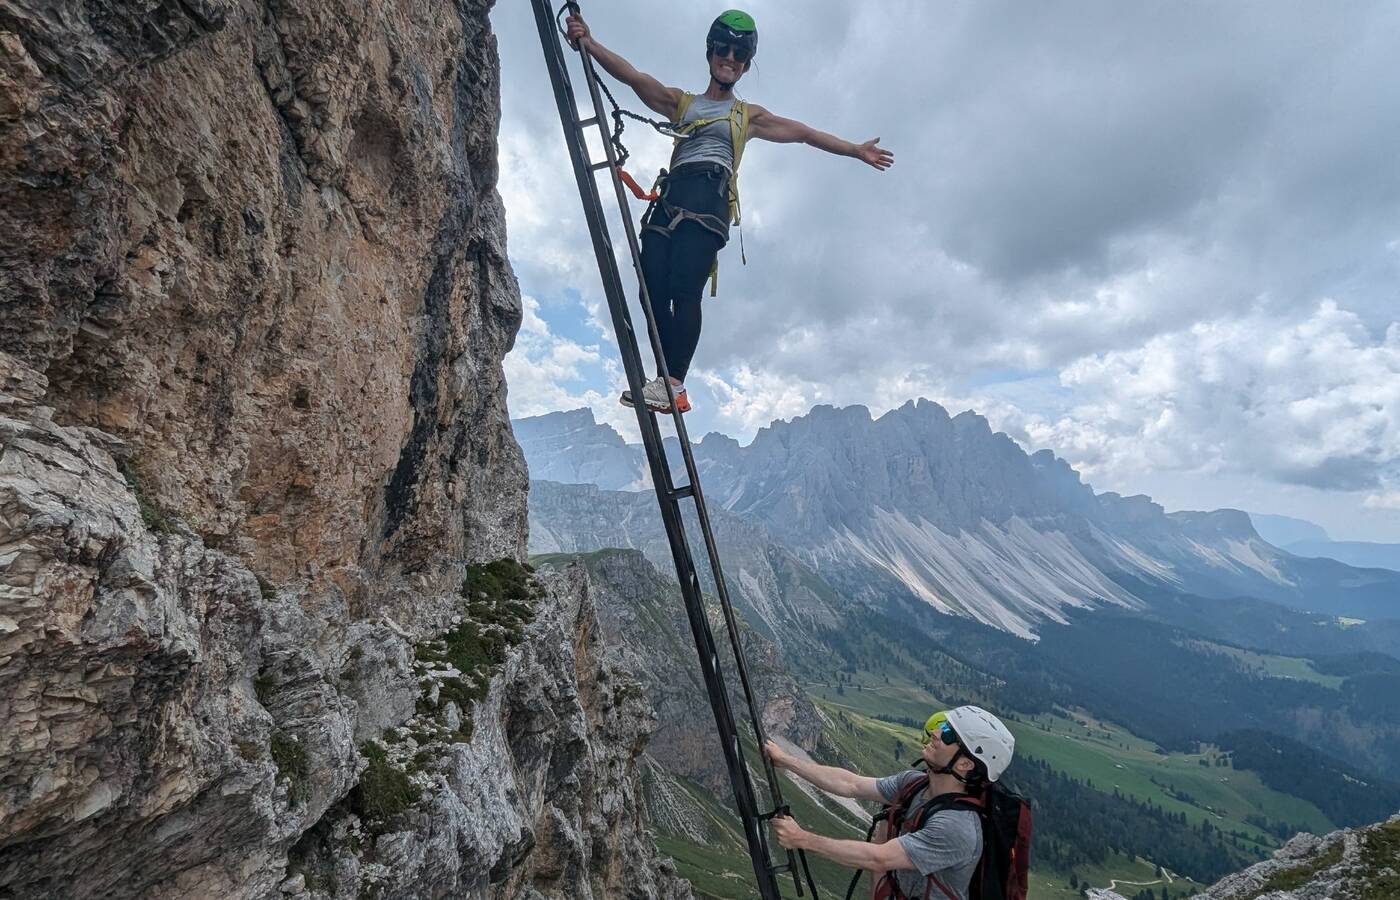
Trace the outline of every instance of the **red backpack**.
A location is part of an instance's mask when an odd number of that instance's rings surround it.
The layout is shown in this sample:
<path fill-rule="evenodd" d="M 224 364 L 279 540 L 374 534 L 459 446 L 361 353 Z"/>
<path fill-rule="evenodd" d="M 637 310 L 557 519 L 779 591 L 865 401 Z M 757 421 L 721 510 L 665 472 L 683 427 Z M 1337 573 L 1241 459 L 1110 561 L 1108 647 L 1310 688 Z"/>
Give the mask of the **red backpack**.
<path fill-rule="evenodd" d="M 942 794 L 915 806 L 915 801 L 928 784 L 928 776 L 924 775 L 907 783 L 894 800 L 873 817 L 865 840 L 870 840 L 880 821 L 888 821 L 888 837 L 915 832 L 924 826 L 931 815 L 947 809 L 969 809 L 978 813 L 983 832 L 983 850 L 969 887 L 970 900 L 1027 900 L 1032 816 L 1031 806 L 1026 799 L 994 783 L 985 785 L 980 794 Z M 900 888 L 894 872 L 885 872 L 876 883 L 872 900 L 911 900 Z M 934 876 L 928 876 L 923 898 L 932 898 L 936 887 L 947 900 L 956 900 L 956 895 Z M 851 899 L 862 873 L 858 870 L 846 892 L 846 900 Z"/>

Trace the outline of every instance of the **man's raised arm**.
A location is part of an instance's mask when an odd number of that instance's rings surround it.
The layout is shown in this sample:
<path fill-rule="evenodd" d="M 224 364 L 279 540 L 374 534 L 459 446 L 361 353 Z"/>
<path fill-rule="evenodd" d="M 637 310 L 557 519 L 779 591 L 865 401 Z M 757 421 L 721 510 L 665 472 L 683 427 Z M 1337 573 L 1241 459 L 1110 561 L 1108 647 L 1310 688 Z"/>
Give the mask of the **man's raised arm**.
<path fill-rule="evenodd" d="M 770 740 L 765 743 L 765 751 L 776 767 L 789 770 L 810 783 L 832 794 L 853 799 L 880 802 L 884 800 L 877 787 L 877 781 L 874 777 L 863 776 L 838 767 L 826 766 L 799 758 L 782 750 L 774 741 Z"/>

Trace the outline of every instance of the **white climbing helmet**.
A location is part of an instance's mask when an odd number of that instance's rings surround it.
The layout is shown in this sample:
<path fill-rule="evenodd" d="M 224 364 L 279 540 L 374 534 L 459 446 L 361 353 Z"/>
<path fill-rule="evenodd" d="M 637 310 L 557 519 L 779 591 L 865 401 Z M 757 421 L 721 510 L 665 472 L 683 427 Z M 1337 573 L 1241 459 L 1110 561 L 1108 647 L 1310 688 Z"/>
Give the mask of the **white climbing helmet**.
<path fill-rule="evenodd" d="M 947 719 L 965 750 L 985 766 L 989 781 L 996 782 L 1012 760 L 1015 744 L 1014 736 L 998 718 L 978 706 L 964 705 L 947 712 Z"/>

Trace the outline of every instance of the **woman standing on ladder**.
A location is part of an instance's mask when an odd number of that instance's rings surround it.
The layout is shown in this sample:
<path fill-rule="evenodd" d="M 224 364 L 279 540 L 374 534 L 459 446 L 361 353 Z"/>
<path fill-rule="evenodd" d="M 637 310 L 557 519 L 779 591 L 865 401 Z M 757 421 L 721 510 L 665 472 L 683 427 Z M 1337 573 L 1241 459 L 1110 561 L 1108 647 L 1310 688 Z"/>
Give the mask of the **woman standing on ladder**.
<path fill-rule="evenodd" d="M 756 138 L 781 143 L 804 143 L 833 154 L 855 158 L 883 171 L 893 163 L 893 153 L 877 146 L 879 137 L 857 145 L 734 97 L 734 86 L 753 63 L 758 37 L 753 18 L 740 10 L 728 10 L 714 20 L 705 42 L 710 84 L 700 96 L 663 84 L 595 41 L 581 16 L 566 18 L 568 40 L 587 51 L 609 74 L 632 89 L 647 107 L 679 124 L 685 138 L 677 141 L 669 172 L 660 185 L 660 194 L 642 218 L 642 270 L 679 411 L 691 409 L 683 382 L 698 343 L 701 325 L 701 296 L 706 279 L 715 277 L 717 255 L 728 239 L 729 225 L 739 223 L 737 172 L 746 140 Z M 666 389 L 659 374 L 643 387 L 644 403 L 655 412 L 671 412 Z M 634 405 L 630 391 L 623 391 L 622 403 Z"/>

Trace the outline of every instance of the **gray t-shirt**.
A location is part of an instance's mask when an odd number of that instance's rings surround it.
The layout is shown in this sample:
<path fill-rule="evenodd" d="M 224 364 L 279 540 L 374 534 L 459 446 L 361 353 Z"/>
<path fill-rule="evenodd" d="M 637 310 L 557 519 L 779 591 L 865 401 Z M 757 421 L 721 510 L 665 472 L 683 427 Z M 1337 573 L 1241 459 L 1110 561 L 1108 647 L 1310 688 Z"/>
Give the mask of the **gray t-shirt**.
<path fill-rule="evenodd" d="M 690 123 L 705 119 L 716 119 L 707 125 L 702 126 L 677 144 L 672 161 L 672 169 L 686 163 L 707 162 L 719 164 L 732 172 L 734 158 L 731 128 L 728 118 L 735 99 L 715 101 L 696 95 L 682 119 L 682 123 Z"/>
<path fill-rule="evenodd" d="M 913 898 L 923 898 L 928 876 L 933 875 L 960 900 L 968 900 L 970 882 L 982 852 L 982 833 L 980 817 L 975 811 L 962 809 L 949 809 L 932 814 L 919 831 L 897 837 L 917 870 L 900 870 L 895 874 L 902 892 Z M 923 772 L 913 769 L 877 780 L 877 788 L 887 802 L 893 802 L 901 790 L 911 780 L 925 776 Z M 930 896 L 939 900 L 947 899 L 936 887 Z M 931 798 L 925 793 L 917 803 Z"/>

